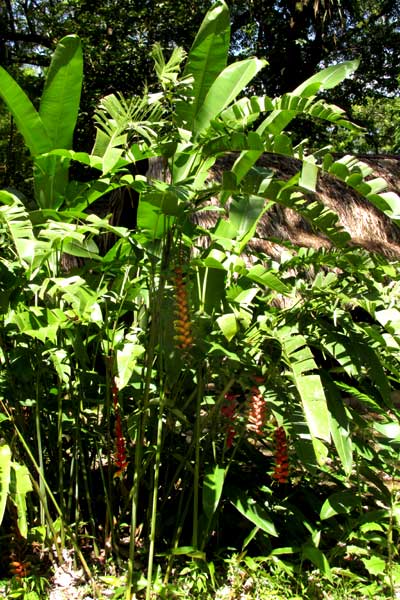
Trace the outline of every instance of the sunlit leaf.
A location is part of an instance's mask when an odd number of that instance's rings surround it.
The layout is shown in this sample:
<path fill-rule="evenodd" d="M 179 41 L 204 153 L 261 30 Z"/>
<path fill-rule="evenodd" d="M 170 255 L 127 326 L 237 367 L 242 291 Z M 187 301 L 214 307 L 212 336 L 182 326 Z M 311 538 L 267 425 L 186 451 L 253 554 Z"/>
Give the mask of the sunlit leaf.
<path fill-rule="evenodd" d="M 10 447 L 6 444 L 1 444 L 0 447 L 0 525 L 2 523 L 7 501 L 8 496 L 11 477 L 11 451 Z"/>
<path fill-rule="evenodd" d="M 269 535 L 276 537 L 278 536 L 274 523 L 270 519 L 266 511 L 244 492 L 236 488 L 229 487 L 229 491 L 227 493 L 228 498 L 238 511 L 247 519 L 256 526 Z"/>
<path fill-rule="evenodd" d="M 223 486 L 225 478 L 225 469 L 215 464 L 211 469 L 207 471 L 203 479 L 202 500 L 202 504 L 204 512 L 208 519 L 211 519 L 215 512 L 219 504 L 221 498 Z"/>

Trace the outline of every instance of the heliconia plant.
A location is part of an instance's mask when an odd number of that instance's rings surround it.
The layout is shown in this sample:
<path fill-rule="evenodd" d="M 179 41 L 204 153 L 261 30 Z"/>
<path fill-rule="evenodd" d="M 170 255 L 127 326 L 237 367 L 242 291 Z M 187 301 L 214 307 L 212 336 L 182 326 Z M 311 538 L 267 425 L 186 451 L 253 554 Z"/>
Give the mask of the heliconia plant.
<path fill-rule="evenodd" d="M 263 395 L 260 390 L 257 386 L 253 386 L 250 393 L 249 407 L 248 422 L 250 428 L 258 435 L 263 435 L 264 431 L 264 426 L 266 421 L 267 413 L 267 406 L 266 401 Z"/>
<path fill-rule="evenodd" d="M 175 339 L 178 348 L 182 350 L 187 350 L 193 345 L 193 339 L 191 331 L 191 326 L 188 301 L 188 296 L 183 271 L 181 266 L 177 265 L 174 270 L 174 281 L 176 300 L 175 299 L 176 304 L 174 326 L 176 334 Z"/>
<path fill-rule="evenodd" d="M 286 432 L 282 425 L 274 431 L 275 451 L 275 460 L 274 471 L 271 477 L 281 484 L 287 483 L 289 479 L 289 467 L 288 448 Z"/>
<path fill-rule="evenodd" d="M 328 173 L 353 188 L 397 222 L 400 199 L 385 192 L 382 181 L 368 182 L 364 164 L 350 157 L 335 159 L 327 150 L 307 155 L 305 142 L 294 149 L 287 128 L 297 115 L 358 131 L 340 109 L 317 96 L 355 73 L 357 61 L 331 65 L 280 98 L 246 95 L 266 61 L 254 58 L 228 63 L 230 31 L 228 6 L 220 0 L 212 4 L 187 55 L 176 48 L 167 61 L 159 45 L 152 51 L 161 90 L 127 99 L 115 93 L 101 100 L 95 116 L 97 136 L 91 154 L 71 149 L 81 80 L 81 48 L 75 35 L 60 41 L 49 71 L 39 113 L 5 71 L 0 71 L 1 94 L 12 111 L 35 161 L 37 210 L 30 212 L 14 192 L 1 190 L 0 319 L 1 406 L 6 444 L 0 447 L 0 519 L 6 514 L 8 500 L 21 503 L 18 514 L 24 535 L 30 537 L 24 498 L 31 489 L 11 486 L 11 475 L 23 471 L 36 492 L 40 525 L 47 528 L 57 552 L 71 546 L 91 577 L 78 543 L 81 536 L 93 541 L 96 558 L 114 554 L 127 563 L 124 598 L 132 600 L 139 585 L 135 571 L 146 553 L 146 598 L 167 585 L 175 562 L 186 556 L 200 564 L 220 541 L 223 548 L 231 547 L 232 528 L 241 558 L 251 548 L 273 565 L 295 573 L 308 561 L 326 577 L 332 576 L 323 547 L 330 523 L 339 514 L 332 563 L 357 529 L 362 557 L 371 541 L 364 535 L 376 505 L 364 510 L 363 486 L 373 481 L 382 507 L 391 503 L 379 474 L 394 462 L 393 442 L 399 438 L 399 416 L 391 395 L 399 380 L 399 274 L 396 264 L 347 245 L 351 236 L 337 225 L 337 216 L 312 198 L 319 173 Z M 293 209 L 331 242 L 332 249 L 304 249 L 288 243 L 280 263 L 255 250 L 250 261 L 244 256 L 259 223 L 275 204 Z M 105 192 L 123 186 L 139 195 L 135 229 L 117 225 L 84 210 Z M 256 163 L 265 151 L 299 158 L 300 169 L 288 182 Z M 72 159 L 98 170 L 98 177 L 88 184 L 67 185 L 68 164 Z M 145 159 L 161 159 L 165 172 L 159 179 L 129 172 L 131 165 Z M 235 151 L 233 162 L 218 181 L 207 182 L 208 172 L 220 156 Z M 81 257 L 83 265 L 66 272 L 59 263 L 62 252 Z M 352 407 L 349 395 L 380 416 L 372 422 Z M 117 240 L 102 256 L 96 238 L 110 232 Z M 196 224 L 205 208 L 214 212 L 215 219 L 209 229 Z M 159 584 L 163 559 L 154 575 L 158 554 L 166 559 L 164 583 Z M 381 513 L 387 531 L 393 531 L 394 514 Z M 14 457 L 14 453 L 33 468 L 32 476 Z M 366 317 L 359 322 L 352 316 L 356 308 Z M 120 552 L 121 540 L 129 538 L 129 549 Z M 281 296 L 289 300 L 286 309 L 278 307 Z M 314 504 L 303 509 L 304 497 Z M 62 109 L 67 115 L 58 129 Z M 271 441 L 271 424 L 278 424 Z"/>

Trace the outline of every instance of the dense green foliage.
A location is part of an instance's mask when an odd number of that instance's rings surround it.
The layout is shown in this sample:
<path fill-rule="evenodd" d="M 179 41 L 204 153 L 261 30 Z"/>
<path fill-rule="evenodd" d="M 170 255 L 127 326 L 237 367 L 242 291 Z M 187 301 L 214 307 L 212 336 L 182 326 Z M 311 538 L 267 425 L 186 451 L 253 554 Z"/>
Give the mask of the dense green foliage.
<path fill-rule="evenodd" d="M 44 564 L 33 548 L 47 547 L 55 562 L 63 563 L 70 548 L 90 580 L 99 569 L 127 600 L 143 588 L 147 598 L 215 595 L 230 576 L 232 598 L 248 573 L 253 577 L 248 593 L 261 594 L 269 574 L 296 591 L 264 597 L 324 597 L 314 580 L 331 589 L 337 579 L 352 581 L 354 597 L 393 597 L 400 584 L 398 564 L 400 414 L 395 402 L 400 382 L 399 269 L 387 259 L 349 245 L 349 235 L 337 225 L 337 215 L 311 198 L 319 173 L 328 172 L 356 190 L 398 224 L 400 199 L 386 191 L 382 179 L 366 180 L 366 165 L 349 156 L 336 161 L 326 150 L 312 156 L 293 144 L 288 128 L 298 114 L 357 134 L 358 130 L 338 107 L 317 97 L 319 91 L 330 90 L 355 73 L 357 61 L 349 61 L 324 69 L 282 96 L 243 95 L 266 66 L 264 59 L 248 58 L 228 64 L 229 12 L 221 0 L 207 12 L 188 55 L 177 47 L 166 57 L 158 44 L 152 50 L 158 91 L 130 97 L 112 93 L 100 101 L 95 114 L 96 138 L 92 152 L 74 151 L 71 145 L 82 81 L 81 43 L 75 35 L 59 40 L 37 109 L 6 70 L 0 71 L 0 91 L 35 162 L 34 181 L 28 200 L 9 190 L 0 191 L 0 428 L 0 499 L 1 535 L 10 549 L 13 597 L 37 598 Z M 276 204 L 294 209 L 332 242 L 332 249 L 314 250 L 288 245 L 280 264 L 261 253 L 246 257 L 246 245 L 256 234 L 257 224 Z M 139 194 L 135 230 L 114 226 L 90 212 L 90 206 L 110 190 L 123 186 Z M 301 158 L 302 168 L 287 182 L 256 163 L 265 151 Z M 166 177 L 150 180 L 132 172 L 132 165 L 149 158 L 163 159 Z M 236 150 L 238 157 L 219 182 L 206 183 L 207 173 L 219 156 Z M 67 170 L 72 161 L 90 167 L 98 176 L 86 183 L 76 182 Z M 213 197 L 216 224 L 207 231 L 194 222 Z M 83 259 L 71 272 L 62 268 L 65 254 Z M 102 256 L 98 247 L 102 236 L 113 236 L 110 249 Z"/>
<path fill-rule="evenodd" d="M 398 48 L 400 44 L 399 22 L 400 12 L 397 0 L 343 1 L 282 0 L 275 2 L 233 0 L 230 4 L 232 39 L 229 61 L 256 55 L 268 59 L 268 64 L 252 82 L 253 92 L 273 96 L 288 92 L 323 66 L 346 60 L 361 59 L 357 77 L 349 79 L 329 97 L 345 109 L 352 118 L 360 119 L 360 124 L 369 128 L 371 119 L 378 121 L 383 101 L 391 105 L 392 100 L 399 92 Z M 174 0 L 155 2 L 101 0 L 97 2 L 67 0 L 62 2 L 13 0 L 5 3 L 0 22 L 0 66 L 13 69 L 13 74 L 34 99 L 38 98 L 43 70 L 47 68 L 51 53 L 61 38 L 72 33 L 79 35 L 85 50 L 85 74 L 80 119 L 75 135 L 81 149 L 87 150 L 91 148 L 93 134 L 92 121 L 93 110 L 101 97 L 112 92 L 120 91 L 126 95 L 141 93 L 146 84 L 153 85 L 155 81 L 151 58 L 151 46 L 156 42 L 166 49 L 181 46 L 188 48 L 210 2 L 185 2 Z M 366 140 L 368 150 L 386 151 L 387 143 L 381 145 L 381 137 L 373 126 Z M 315 137 L 315 126 L 308 121 L 302 124 L 303 133 Z M 369 98 L 368 115 L 352 110 L 353 105 L 365 107 L 367 89 Z M 26 65 L 38 67 L 36 82 L 26 70 Z M 7 162 L 7 153 L 0 148 L 1 162 Z M 398 145 L 393 141 L 389 151 L 398 152 Z M 336 142 L 331 130 L 325 140 Z M 352 141 L 346 139 L 347 149 L 352 149 Z M 320 137 L 324 135 L 323 129 L 316 129 Z"/>

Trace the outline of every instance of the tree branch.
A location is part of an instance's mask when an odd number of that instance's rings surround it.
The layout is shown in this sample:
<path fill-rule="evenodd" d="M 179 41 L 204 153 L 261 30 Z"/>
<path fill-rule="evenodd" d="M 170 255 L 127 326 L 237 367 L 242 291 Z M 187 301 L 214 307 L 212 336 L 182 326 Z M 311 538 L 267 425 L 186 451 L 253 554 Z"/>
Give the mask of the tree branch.
<path fill-rule="evenodd" d="M 3 41 L 10 42 L 16 42 L 20 41 L 26 43 L 30 43 L 43 46 L 49 49 L 53 49 L 54 45 L 54 41 L 47 37 L 41 34 L 23 33 L 17 32 L 7 31 L 2 33 L 1 37 L 3 38 Z"/>

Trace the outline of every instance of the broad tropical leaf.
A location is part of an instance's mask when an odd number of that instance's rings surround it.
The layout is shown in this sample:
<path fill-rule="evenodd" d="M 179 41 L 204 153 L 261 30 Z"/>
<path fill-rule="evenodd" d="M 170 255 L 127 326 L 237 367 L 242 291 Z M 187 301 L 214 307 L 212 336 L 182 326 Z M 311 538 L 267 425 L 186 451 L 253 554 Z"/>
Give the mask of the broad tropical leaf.
<path fill-rule="evenodd" d="M 192 92 L 189 99 L 177 103 L 176 112 L 183 126 L 192 131 L 195 119 L 213 82 L 226 65 L 230 40 L 230 26 L 229 11 L 225 2 L 218 0 L 213 5 L 207 14 L 197 34 L 189 54 L 183 76 L 193 78 Z"/>
<path fill-rule="evenodd" d="M 52 149 L 52 143 L 50 138 L 40 116 L 26 94 L 18 84 L 8 73 L 3 67 L 0 67 L 0 94 L 14 118 L 17 126 L 24 139 L 26 145 L 33 156 L 46 152 Z"/>
<path fill-rule="evenodd" d="M 204 477 L 203 484 L 202 503 L 204 512 L 208 519 L 211 519 L 217 509 L 222 493 L 225 477 L 225 469 L 215 464 L 210 470 L 208 470 Z"/>
<path fill-rule="evenodd" d="M 251 58 L 231 64 L 222 71 L 217 77 L 209 89 L 207 94 L 195 118 L 193 128 L 194 133 L 198 134 L 208 127 L 211 121 L 238 96 L 261 69 L 267 64 L 265 60 Z"/>
<path fill-rule="evenodd" d="M 297 333 L 295 328 L 285 326 L 276 331 L 276 335 L 282 346 L 283 355 L 286 363 L 291 370 L 296 387 L 301 399 L 303 410 L 311 436 L 329 442 L 331 438 L 329 422 L 329 413 L 326 399 L 320 376 L 316 373 L 317 367 L 310 349 L 307 344 L 305 338 Z"/>
<path fill-rule="evenodd" d="M 51 63 L 47 74 L 43 93 L 41 99 L 39 113 L 43 124 L 52 143 L 52 149 L 61 148 L 70 149 L 72 145 L 73 135 L 78 114 L 83 74 L 83 59 L 80 39 L 74 35 L 70 35 L 61 39 L 52 57 Z"/>
<path fill-rule="evenodd" d="M 245 492 L 236 488 L 230 487 L 227 491 L 227 496 L 235 508 L 247 519 L 256 526 L 269 535 L 276 537 L 278 536 L 274 523 L 270 519 L 268 514 L 263 507 L 259 505 Z"/>
<path fill-rule="evenodd" d="M 311 109 L 318 112 L 319 118 L 327 118 L 333 120 L 342 125 L 344 121 L 341 111 L 336 107 L 326 105 L 320 101 L 315 109 L 315 104 L 306 101 L 322 89 L 328 89 L 338 84 L 344 79 L 352 74 L 358 66 L 358 61 L 348 61 L 327 68 L 314 75 L 299 86 L 290 94 L 284 95 L 283 99 L 278 99 L 275 108 L 259 126 L 256 131 L 260 136 L 267 132 L 280 133 L 292 121 L 295 116 L 303 111 L 307 112 Z M 262 154 L 243 152 L 236 161 L 233 170 L 236 174 L 239 181 Z"/>

